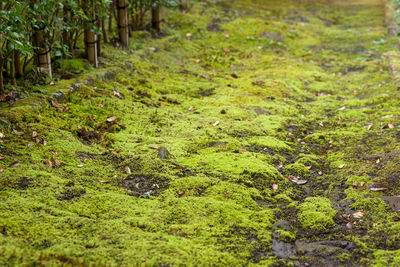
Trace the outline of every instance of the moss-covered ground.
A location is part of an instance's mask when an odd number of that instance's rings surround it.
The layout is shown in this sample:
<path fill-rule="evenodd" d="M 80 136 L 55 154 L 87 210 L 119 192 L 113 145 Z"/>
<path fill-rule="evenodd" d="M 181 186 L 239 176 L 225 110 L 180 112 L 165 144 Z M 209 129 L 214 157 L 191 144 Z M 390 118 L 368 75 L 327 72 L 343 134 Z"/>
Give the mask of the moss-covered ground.
<path fill-rule="evenodd" d="M 143 31 L 133 33 L 130 49 L 124 50 L 107 46 L 103 49 L 102 68 L 90 71 L 80 60 L 65 61 L 61 66 L 70 80 L 61 80 L 52 86 L 37 86 L 34 94 L 0 110 L 2 140 L 0 150 L 2 172 L 0 178 L 0 265 L 11 266 L 170 266 L 239 266 L 244 265 L 287 266 L 400 266 L 400 199 L 399 91 L 390 67 L 390 55 L 395 54 L 397 39 L 387 35 L 383 3 L 378 0 L 331 1 L 265 0 L 195 1 L 189 13 L 167 10 L 162 36 Z"/>

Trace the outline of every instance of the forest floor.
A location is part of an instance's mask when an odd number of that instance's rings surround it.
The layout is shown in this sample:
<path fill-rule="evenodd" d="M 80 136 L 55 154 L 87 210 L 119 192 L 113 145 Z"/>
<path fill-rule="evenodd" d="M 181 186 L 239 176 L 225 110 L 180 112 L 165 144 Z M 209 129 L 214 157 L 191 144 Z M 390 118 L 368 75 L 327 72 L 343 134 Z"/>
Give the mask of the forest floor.
<path fill-rule="evenodd" d="M 35 87 L 37 92 L 10 105 L 4 104 L 0 111 L 2 140 L 0 153 L 2 172 L 0 176 L 0 264 L 7 266 L 23 265 L 124 266 L 154 265 L 221 266 L 259 265 L 274 266 L 311 266 L 400 265 L 400 143 L 399 124 L 400 96 L 390 64 L 396 57 L 397 38 L 388 37 L 384 4 L 379 0 L 329 1 L 267 0 L 197 1 L 186 15 L 169 9 L 162 36 L 152 35 L 145 31 L 134 33 L 130 51 L 108 46 L 103 50 L 102 69 L 89 71 L 79 60 L 70 60 L 64 73 L 85 71 L 70 80 L 62 80 L 53 85 Z"/>

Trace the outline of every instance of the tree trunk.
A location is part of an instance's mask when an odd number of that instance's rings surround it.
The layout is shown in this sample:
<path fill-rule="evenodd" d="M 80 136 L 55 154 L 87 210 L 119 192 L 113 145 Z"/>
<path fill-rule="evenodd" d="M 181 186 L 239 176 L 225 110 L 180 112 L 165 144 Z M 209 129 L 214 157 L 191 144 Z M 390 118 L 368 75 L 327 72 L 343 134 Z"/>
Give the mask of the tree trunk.
<path fill-rule="evenodd" d="M 20 78 L 24 76 L 24 74 L 21 63 L 20 52 L 18 51 L 14 51 L 15 61 L 15 67 L 16 75 L 19 79 Z"/>
<path fill-rule="evenodd" d="M 97 36 L 93 33 L 95 32 L 91 31 L 85 24 L 85 50 L 87 58 L 92 65 L 96 68 L 98 67 L 98 60 L 97 55 L 98 57 L 97 50 Z"/>
<path fill-rule="evenodd" d="M 129 31 L 128 26 L 129 28 L 128 21 L 128 16 L 126 0 L 117 0 L 118 17 L 118 21 L 119 37 L 122 46 L 127 47 L 129 46 Z"/>
<path fill-rule="evenodd" d="M 3 58 L 0 58 L 0 93 L 4 93 L 4 88 L 3 73 L 3 62 L 4 62 Z"/>
<path fill-rule="evenodd" d="M 160 32 L 161 30 L 161 9 L 159 4 L 155 5 L 157 6 L 152 7 L 152 28 L 157 31 Z"/>
<path fill-rule="evenodd" d="M 36 61 L 37 67 L 43 70 L 50 79 L 52 79 L 51 59 L 50 54 L 50 50 L 45 43 L 44 34 L 44 29 L 40 29 L 35 31 L 34 40 L 35 47 L 36 47 L 35 51 Z"/>
<path fill-rule="evenodd" d="M 14 50 L 11 54 L 10 68 L 10 72 L 11 84 L 15 86 L 17 85 L 16 79 L 15 62 L 15 53 L 14 53 L 15 51 Z"/>
<path fill-rule="evenodd" d="M 108 36 L 108 32 L 105 27 L 105 19 L 101 19 L 101 26 L 103 35 L 103 39 L 104 43 L 108 43 L 109 41 Z"/>

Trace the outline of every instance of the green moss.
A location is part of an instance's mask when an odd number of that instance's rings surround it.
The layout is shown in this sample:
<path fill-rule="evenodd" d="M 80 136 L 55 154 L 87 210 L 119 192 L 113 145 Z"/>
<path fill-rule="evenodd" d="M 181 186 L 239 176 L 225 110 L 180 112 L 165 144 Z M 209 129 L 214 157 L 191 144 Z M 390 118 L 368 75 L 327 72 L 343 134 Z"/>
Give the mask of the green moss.
<path fill-rule="evenodd" d="M 329 199 L 321 197 L 310 197 L 305 199 L 304 203 L 300 204 L 297 218 L 299 222 L 302 227 L 311 230 L 324 232 L 331 228 L 335 225 L 333 218 L 336 216 L 337 212 L 333 207 Z"/>

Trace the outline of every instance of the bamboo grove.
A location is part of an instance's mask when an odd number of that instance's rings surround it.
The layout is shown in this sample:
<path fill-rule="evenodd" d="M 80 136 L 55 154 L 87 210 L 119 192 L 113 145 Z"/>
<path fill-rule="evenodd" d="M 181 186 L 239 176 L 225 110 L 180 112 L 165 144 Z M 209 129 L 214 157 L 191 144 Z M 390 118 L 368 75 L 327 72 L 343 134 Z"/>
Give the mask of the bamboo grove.
<path fill-rule="evenodd" d="M 148 25 L 155 31 L 161 31 L 161 7 L 178 7 L 185 11 L 189 4 L 188 0 L 0 0 L 0 93 L 4 93 L 5 84 L 17 85 L 17 80 L 27 76 L 44 78 L 48 80 L 52 80 L 52 60 L 59 58 L 74 58 L 78 56 L 75 52 L 78 46 L 84 45 L 86 58 L 94 67 L 98 67 L 98 58 L 101 54 L 101 43 L 108 43 L 111 36 L 117 36 L 118 46 L 129 48 L 129 37 L 132 31 L 144 29 Z"/>

